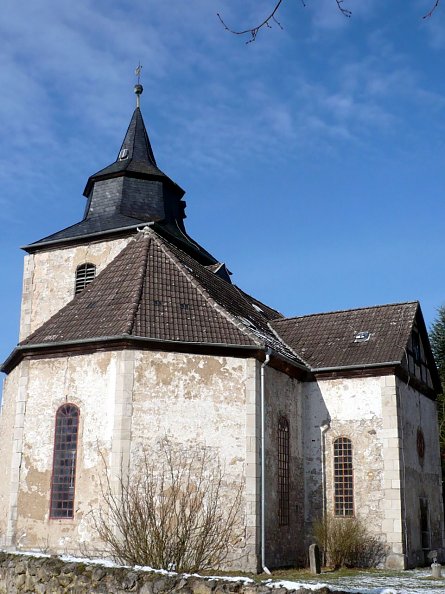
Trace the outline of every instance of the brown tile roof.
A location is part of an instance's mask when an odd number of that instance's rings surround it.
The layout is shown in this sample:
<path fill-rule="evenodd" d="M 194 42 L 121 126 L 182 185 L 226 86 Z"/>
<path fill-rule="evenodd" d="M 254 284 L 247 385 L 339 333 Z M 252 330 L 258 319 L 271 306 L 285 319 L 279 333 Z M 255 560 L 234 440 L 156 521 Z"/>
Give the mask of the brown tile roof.
<path fill-rule="evenodd" d="M 326 368 L 344 368 L 356 366 L 369 366 L 402 361 L 416 314 L 420 310 L 418 302 L 394 304 L 288 318 L 273 321 L 272 325 L 280 336 L 308 365 L 314 371 Z M 362 342 L 354 341 L 358 332 L 370 332 L 370 339 Z"/>
<path fill-rule="evenodd" d="M 19 346 L 27 346 L 125 336 L 147 338 L 155 340 L 257 347 L 262 348 L 268 347 L 298 362 L 293 352 L 278 338 L 268 322 L 280 314 L 255 300 L 199 263 L 193 258 L 162 238 L 151 228 L 136 236 L 87 288 L 26 339 Z"/>

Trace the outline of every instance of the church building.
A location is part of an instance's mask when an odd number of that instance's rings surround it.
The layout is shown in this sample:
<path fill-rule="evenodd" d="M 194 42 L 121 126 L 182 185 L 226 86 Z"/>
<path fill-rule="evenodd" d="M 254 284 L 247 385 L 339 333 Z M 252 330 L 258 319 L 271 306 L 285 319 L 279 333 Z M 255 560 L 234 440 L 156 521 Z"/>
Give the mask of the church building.
<path fill-rule="evenodd" d="M 4 549 L 79 554 L 95 540 L 89 513 L 99 505 L 107 467 L 114 478 L 132 470 L 142 451 L 153 452 L 164 437 L 183 448 L 201 446 L 209 448 L 223 464 L 227 488 L 241 489 L 242 536 L 233 546 L 232 569 L 255 571 L 305 563 L 315 521 L 326 515 L 342 518 L 360 517 L 387 548 L 386 565 L 391 568 L 406 568 L 425 563 L 429 550 L 442 550 L 444 524 L 436 397 L 441 388 L 419 302 L 410 302 L 286 318 L 233 284 L 228 268 L 188 235 L 185 226 L 184 190 L 158 168 L 139 106 L 140 84 L 135 86 L 138 102 L 116 160 L 90 177 L 84 189 L 87 205 L 82 221 L 26 246 L 19 342 L 1 368 L 6 375 L 0 421 L 0 548 Z"/>

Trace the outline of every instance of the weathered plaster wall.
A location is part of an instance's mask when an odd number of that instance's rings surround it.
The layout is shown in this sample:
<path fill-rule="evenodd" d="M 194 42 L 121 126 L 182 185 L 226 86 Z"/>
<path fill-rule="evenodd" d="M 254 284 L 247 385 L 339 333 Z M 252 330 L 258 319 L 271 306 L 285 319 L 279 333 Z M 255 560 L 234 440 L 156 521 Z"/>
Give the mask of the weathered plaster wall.
<path fill-rule="evenodd" d="M 314 518 L 321 516 L 323 507 L 329 512 L 334 511 L 333 459 L 333 443 L 336 438 L 342 436 L 351 438 L 353 451 L 354 493 L 354 510 L 356 515 L 364 519 L 368 528 L 388 545 L 390 554 L 388 558 L 389 566 L 404 568 L 400 473 L 400 449 L 395 376 L 337 379 L 322 380 L 305 386 L 305 402 L 304 418 L 305 436 L 306 534 L 310 536 L 312 529 L 311 524 Z M 325 499 L 323 499 L 322 480 L 323 475 L 325 483 Z M 321 425 L 326 424 L 326 430 L 322 436 Z M 322 454 L 323 441 L 324 458 Z"/>
<path fill-rule="evenodd" d="M 403 491 L 402 506 L 406 523 L 407 561 L 410 566 L 422 564 L 426 561 L 421 540 L 420 505 L 420 498 L 425 498 L 428 502 L 430 537 L 429 550 L 443 549 L 443 517 L 441 472 L 436 403 L 398 379 L 396 385 L 398 395 L 401 425 L 401 439 L 402 447 L 401 454 L 402 477 L 405 476 L 405 487 Z M 425 450 L 423 458 L 418 454 L 417 439 L 418 430 L 422 431 L 425 443 Z"/>
<path fill-rule="evenodd" d="M 243 489 L 242 521 L 247 520 L 247 529 L 242 540 L 233 551 L 233 557 L 238 558 L 237 566 L 255 571 L 257 563 L 256 548 L 256 518 L 250 513 L 252 500 L 256 500 L 255 484 L 246 483 L 247 455 L 254 456 L 257 448 L 255 435 L 249 425 L 246 413 L 247 406 L 256 407 L 256 364 L 255 360 L 172 353 L 159 353 L 144 351 L 135 354 L 131 431 L 131 460 L 134 465 L 143 450 L 156 449 L 159 440 L 167 437 L 174 444 L 193 448 L 202 445 L 212 450 L 214 459 L 219 458 L 225 469 L 225 488 L 232 493 L 241 485 Z"/>
<path fill-rule="evenodd" d="M 441 548 L 443 519 L 440 484 L 440 463 L 435 403 L 392 376 L 376 378 L 325 380 L 305 386 L 305 425 L 306 532 L 310 535 L 312 519 L 320 515 L 323 507 L 321 476 L 325 475 L 326 497 L 324 504 L 327 511 L 333 511 L 333 443 L 336 437 L 345 436 L 352 440 L 353 452 L 355 513 L 365 519 L 367 527 L 388 545 L 387 567 L 400 569 L 424 561 L 420 543 L 420 516 L 419 497 L 427 497 L 429 502 L 431 524 L 432 548 Z M 425 437 L 426 451 L 423 465 L 419 461 L 416 444 L 418 427 L 422 428 Z M 329 427 L 324 434 L 324 459 L 322 461 L 320 425 L 329 420 Z"/>
<path fill-rule="evenodd" d="M 314 518 L 321 516 L 323 505 L 328 512 L 334 511 L 333 465 L 333 444 L 335 439 L 342 436 L 350 438 L 353 446 L 355 501 L 355 513 L 364 518 L 371 529 L 379 533 L 383 515 L 382 503 L 383 497 L 382 412 L 381 383 L 385 378 L 349 378 L 323 380 L 304 385 L 304 406 L 306 509 L 305 513 L 307 533 L 311 534 L 311 524 Z M 327 428 L 324 434 L 324 461 L 322 453 L 322 433 L 320 427 L 328 422 Z M 323 502 L 322 483 L 323 474 L 326 487 L 326 496 Z"/>
<path fill-rule="evenodd" d="M 80 546 L 86 542 L 91 543 L 91 534 L 87 517 L 90 507 L 98 503 L 99 481 L 103 468 L 100 452 L 110 452 L 112 445 L 116 384 L 116 370 L 118 366 L 120 353 L 106 352 L 80 356 L 34 360 L 29 362 L 26 409 L 23 421 L 23 441 L 21 445 L 21 458 L 20 477 L 17 501 L 17 522 L 13 524 L 12 537 L 8 544 L 19 548 L 61 551 L 78 551 Z M 65 403 L 75 403 L 80 409 L 79 439 L 77 457 L 75 504 L 75 520 L 63 519 L 49 519 L 49 509 L 53 452 L 55 417 L 57 409 Z M 15 394 L 7 389 L 6 398 L 14 398 Z M 21 362 L 18 369 L 27 362 Z"/>
<path fill-rule="evenodd" d="M 0 546 L 6 546 L 10 512 L 15 514 L 18 485 L 18 470 L 21 458 L 20 452 L 21 448 L 21 420 L 19 415 L 23 412 L 25 405 L 20 387 L 26 380 L 27 364 L 22 368 L 16 368 L 5 380 L 3 388 L 3 397 L 0 410 L 0 529 Z"/>
<path fill-rule="evenodd" d="M 20 548 L 82 553 L 85 543 L 91 551 L 101 545 L 96 542 L 88 513 L 100 501 L 100 480 L 104 480 L 104 457 L 115 485 L 121 468 L 135 467 L 142 451 L 153 452 L 160 439 L 166 436 L 176 445 L 196 447 L 204 445 L 211 449 L 213 459 L 219 458 L 225 470 L 224 491 L 227 495 L 240 486 L 242 490 L 242 505 L 238 518 L 244 527 L 241 541 L 233 549 L 233 558 L 237 558 L 237 567 L 257 570 L 257 516 L 251 513 L 258 501 L 257 482 L 248 478 L 254 473 L 251 461 L 259 456 L 256 429 L 246 412 L 257 408 L 257 364 L 255 360 L 129 350 L 116 352 L 101 352 L 76 356 L 23 361 L 10 376 L 4 402 L 8 408 L 6 424 L 12 425 L 14 403 L 21 407 L 20 378 L 26 368 L 26 412 L 13 429 L 23 435 L 19 455 L 20 479 L 16 486 L 17 520 L 8 513 L 10 495 L 7 490 L 0 492 L 3 499 L 1 525 L 11 524 L 10 538 L 4 545 Z M 49 519 L 49 512 L 55 415 L 58 408 L 66 402 L 75 403 L 80 409 L 79 439 L 76 472 L 75 519 Z M 11 455 L 10 448 L 4 452 L 12 469 Z M 11 444 L 11 435 L 4 440 Z"/>
<path fill-rule="evenodd" d="M 304 539 L 295 537 L 303 534 L 304 526 L 303 512 L 304 506 L 303 442 L 302 418 L 301 383 L 297 380 L 290 377 L 269 367 L 265 367 L 265 409 L 266 431 L 265 438 L 266 460 L 266 524 L 265 528 L 266 538 L 266 566 L 270 568 L 286 566 L 294 566 L 306 562 L 306 551 L 304 545 Z M 289 466 L 290 472 L 289 525 L 279 526 L 278 458 L 278 423 L 281 416 L 286 417 L 289 424 Z"/>
<path fill-rule="evenodd" d="M 20 340 L 22 340 L 58 311 L 74 297 L 75 277 L 77 266 L 89 262 L 96 265 L 96 274 L 102 271 L 105 266 L 112 261 L 115 257 L 132 238 L 127 237 L 113 240 L 99 242 L 73 247 L 60 248 L 26 255 L 24 262 L 24 267 L 20 331 Z"/>

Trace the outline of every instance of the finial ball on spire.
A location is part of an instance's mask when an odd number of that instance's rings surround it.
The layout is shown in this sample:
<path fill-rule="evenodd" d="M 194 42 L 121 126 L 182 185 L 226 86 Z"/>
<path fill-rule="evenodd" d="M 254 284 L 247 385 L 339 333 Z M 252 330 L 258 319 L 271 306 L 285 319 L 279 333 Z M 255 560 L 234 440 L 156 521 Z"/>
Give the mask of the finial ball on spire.
<path fill-rule="evenodd" d="M 137 77 L 137 83 L 134 87 L 134 92 L 136 95 L 136 107 L 140 109 L 140 95 L 141 95 L 143 91 L 143 87 L 140 83 L 140 78 L 142 66 L 139 61 L 138 67 L 135 70 L 135 74 Z"/>

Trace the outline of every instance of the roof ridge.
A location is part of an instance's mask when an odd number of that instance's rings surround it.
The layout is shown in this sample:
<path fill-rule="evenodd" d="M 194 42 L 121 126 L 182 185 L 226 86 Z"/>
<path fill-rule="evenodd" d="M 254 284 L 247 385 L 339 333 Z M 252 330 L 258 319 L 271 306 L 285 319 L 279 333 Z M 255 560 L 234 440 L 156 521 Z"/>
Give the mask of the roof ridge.
<path fill-rule="evenodd" d="M 321 316 L 358 311 L 377 309 L 392 307 L 403 305 L 418 305 L 419 301 L 415 300 L 415 301 L 400 302 L 369 306 L 338 310 L 332 310 L 332 311 L 307 314 L 299 316 L 295 316 L 279 318 L 273 320 L 274 323 L 278 323 L 291 320 L 313 317 L 317 316 Z"/>
<path fill-rule="evenodd" d="M 131 305 L 130 311 L 128 315 L 125 333 L 130 335 L 133 330 L 143 291 L 144 282 L 147 272 L 148 255 L 151 242 L 151 238 L 144 230 L 139 234 L 143 237 L 137 237 L 132 240 L 135 241 L 146 241 L 145 252 L 143 262 L 138 270 L 138 274 L 135 278 L 135 283 L 134 298 Z"/>
<path fill-rule="evenodd" d="M 182 264 L 174 254 L 170 252 L 165 244 L 169 242 L 155 233 L 154 229 L 149 229 L 150 233 L 163 251 L 188 280 L 196 290 L 198 290 L 205 300 L 220 313 L 220 314 L 252 340 L 259 346 L 265 346 L 258 338 L 256 334 L 248 329 L 245 325 L 240 322 L 229 312 L 212 297 L 193 275 L 187 270 L 186 265 Z M 213 274 L 198 262 L 195 262 L 210 274 Z M 185 254 L 180 248 L 176 248 L 180 251 Z"/>
<path fill-rule="evenodd" d="M 262 306 L 273 312 L 277 313 L 282 318 L 270 318 L 274 320 L 284 318 L 283 314 L 279 311 L 263 302 L 246 292 L 237 285 L 233 283 L 232 284 L 234 287 L 240 294 L 244 300 L 248 302 L 250 300 L 251 300 L 260 306 L 258 307 Z M 266 321 L 269 323 L 269 320 Z"/>

